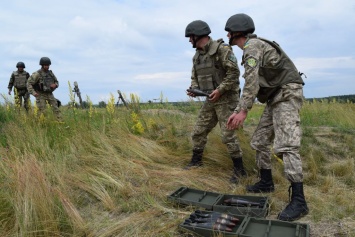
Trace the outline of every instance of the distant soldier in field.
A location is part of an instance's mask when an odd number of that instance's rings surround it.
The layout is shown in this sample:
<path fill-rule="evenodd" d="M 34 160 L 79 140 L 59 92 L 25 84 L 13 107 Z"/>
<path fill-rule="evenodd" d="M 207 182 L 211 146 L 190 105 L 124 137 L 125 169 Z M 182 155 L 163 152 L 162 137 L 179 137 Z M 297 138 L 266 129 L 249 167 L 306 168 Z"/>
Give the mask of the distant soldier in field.
<path fill-rule="evenodd" d="M 30 76 L 28 72 L 24 70 L 25 66 L 26 65 L 22 62 L 18 62 L 16 66 L 18 71 L 14 71 L 11 75 L 10 80 L 8 86 L 8 94 L 11 95 L 12 88 L 14 87 L 16 91 L 15 92 L 15 100 L 16 104 L 19 108 L 22 107 L 22 102 L 23 100 L 24 107 L 28 112 L 29 106 L 29 94 L 27 88 L 27 81 Z"/>
<path fill-rule="evenodd" d="M 274 192 L 274 186 L 271 169 L 271 147 L 273 146 L 274 153 L 283 160 L 285 176 L 291 182 L 292 194 L 290 202 L 283 211 L 279 213 L 278 219 L 285 221 L 293 221 L 309 213 L 304 194 L 303 185 L 303 178 L 302 161 L 299 152 L 301 141 L 300 112 L 303 102 L 303 87 L 304 83 L 299 72 L 291 60 L 276 42 L 257 37 L 253 32 L 255 31 L 254 23 L 251 17 L 245 14 L 237 14 L 230 17 L 226 23 L 225 29 L 228 33 L 229 45 L 236 45 L 243 50 L 242 64 L 246 70 L 244 74 L 245 82 L 241 99 L 233 114 L 230 117 L 228 121 L 228 129 L 234 129 L 242 126 L 244 121 L 256 97 L 262 103 L 266 103 L 264 111 L 257 127 L 252 137 L 251 144 L 252 148 L 256 150 L 256 162 L 260 172 L 260 180 L 253 185 L 247 185 L 247 191 L 256 193 L 261 192 Z"/>
<path fill-rule="evenodd" d="M 54 74 L 49 68 L 51 64 L 51 60 L 47 57 L 41 57 L 39 64 L 41 65 L 41 69 L 33 73 L 28 80 L 27 86 L 29 93 L 36 97 L 36 102 L 40 112 L 40 114 L 44 112 L 46 108 L 46 101 L 51 106 L 58 120 L 61 120 L 61 113 L 58 107 L 58 100 L 54 97 L 53 92 L 59 86 L 59 82 Z"/>
<path fill-rule="evenodd" d="M 229 182 L 237 183 L 240 177 L 246 175 L 243 165 L 242 154 L 241 148 L 235 132 L 227 129 L 226 124 L 230 115 L 238 103 L 239 99 L 239 77 L 240 73 L 237 62 L 231 47 L 220 40 L 215 41 L 209 35 L 211 31 L 207 23 L 197 19 L 186 26 L 185 37 L 189 37 L 189 41 L 196 50 L 195 56 L 193 58 L 193 63 L 190 89 L 197 89 L 210 94 L 204 103 L 201 108 L 192 134 L 193 150 L 191 161 L 185 168 L 197 167 L 202 165 L 202 157 L 205 146 L 207 142 L 207 137 L 214 127 L 219 123 L 221 131 L 222 141 L 226 146 L 233 163 L 233 174 Z M 187 95 L 194 97 L 197 95 L 191 92 L 187 92 Z"/>

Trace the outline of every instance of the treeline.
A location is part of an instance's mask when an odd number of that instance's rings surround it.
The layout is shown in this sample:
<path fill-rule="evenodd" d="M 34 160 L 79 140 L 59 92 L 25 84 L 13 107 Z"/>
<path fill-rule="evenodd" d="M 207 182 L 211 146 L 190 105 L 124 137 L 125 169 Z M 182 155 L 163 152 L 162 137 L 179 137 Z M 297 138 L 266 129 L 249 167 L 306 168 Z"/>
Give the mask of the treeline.
<path fill-rule="evenodd" d="M 323 101 L 327 102 L 336 101 L 340 103 L 346 103 L 350 102 L 355 103 L 355 94 L 351 95 L 346 95 L 332 96 L 320 98 L 306 98 L 306 100 L 311 102 L 314 101 Z"/>
<path fill-rule="evenodd" d="M 345 95 L 333 96 L 318 98 L 305 98 L 305 100 L 311 102 L 315 101 L 320 102 L 330 102 L 335 101 L 341 103 L 349 103 L 347 102 L 355 103 L 355 94 L 351 95 Z M 144 105 L 144 104 L 148 105 L 159 104 L 169 104 L 172 106 L 182 107 L 191 105 L 191 101 L 181 102 L 154 102 L 151 101 L 147 102 L 141 102 L 140 104 Z M 103 101 L 101 101 L 97 104 L 93 104 L 93 107 L 106 108 L 107 102 Z M 89 106 L 87 102 L 83 100 L 82 105 L 83 108 L 88 108 Z M 120 103 L 116 103 L 116 107 L 124 106 L 124 104 Z M 80 105 L 76 103 L 75 107 L 80 107 Z M 200 101 L 194 101 L 197 102 L 202 102 Z"/>

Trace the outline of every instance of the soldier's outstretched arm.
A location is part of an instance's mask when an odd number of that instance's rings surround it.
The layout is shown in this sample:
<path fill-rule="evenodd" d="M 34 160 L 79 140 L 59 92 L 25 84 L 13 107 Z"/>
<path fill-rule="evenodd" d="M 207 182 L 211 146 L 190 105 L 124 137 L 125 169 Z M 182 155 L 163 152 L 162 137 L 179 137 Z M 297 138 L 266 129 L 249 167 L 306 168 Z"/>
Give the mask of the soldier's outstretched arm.
<path fill-rule="evenodd" d="M 36 75 L 35 73 L 33 74 L 29 77 L 26 86 L 27 84 L 27 89 L 29 93 L 30 94 L 31 94 L 36 97 L 37 95 L 38 97 L 38 94 L 33 87 L 34 84 L 37 83 L 38 80 L 36 79 Z"/>
<path fill-rule="evenodd" d="M 14 84 L 14 80 L 15 78 L 13 72 L 10 77 L 9 83 L 8 86 L 8 91 L 9 89 L 8 94 L 11 95 L 12 88 Z"/>

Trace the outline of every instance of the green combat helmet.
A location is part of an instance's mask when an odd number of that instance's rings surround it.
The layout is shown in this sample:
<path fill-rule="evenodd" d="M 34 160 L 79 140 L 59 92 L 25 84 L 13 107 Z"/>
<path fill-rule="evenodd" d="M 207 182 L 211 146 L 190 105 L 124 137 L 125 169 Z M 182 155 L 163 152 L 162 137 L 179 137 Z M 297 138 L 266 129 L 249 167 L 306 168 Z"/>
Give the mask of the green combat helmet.
<path fill-rule="evenodd" d="M 238 32 L 253 33 L 255 30 L 255 26 L 253 21 L 251 17 L 245 14 L 241 13 L 231 16 L 227 21 L 225 27 L 225 31 L 232 32 Z"/>
<path fill-rule="evenodd" d="M 18 62 L 16 65 L 17 68 L 22 67 L 20 68 L 25 68 L 25 64 L 22 62 Z"/>
<path fill-rule="evenodd" d="M 200 20 L 196 20 L 188 24 L 185 31 L 185 37 L 189 37 L 193 35 L 198 36 L 202 36 L 209 35 L 211 32 L 210 28 L 206 22 Z"/>
<path fill-rule="evenodd" d="M 44 65 L 51 65 L 51 60 L 47 57 L 42 57 L 40 60 L 39 65 L 43 66 Z"/>

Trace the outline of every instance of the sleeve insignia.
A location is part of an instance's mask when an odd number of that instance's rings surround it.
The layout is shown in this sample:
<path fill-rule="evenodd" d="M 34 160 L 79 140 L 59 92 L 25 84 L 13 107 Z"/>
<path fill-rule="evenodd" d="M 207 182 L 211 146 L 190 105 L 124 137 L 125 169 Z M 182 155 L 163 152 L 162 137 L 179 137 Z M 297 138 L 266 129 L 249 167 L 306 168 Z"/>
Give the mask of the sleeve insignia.
<path fill-rule="evenodd" d="M 258 62 L 255 58 L 251 57 L 246 60 L 246 64 L 251 67 L 254 68 L 257 66 Z"/>
<path fill-rule="evenodd" d="M 237 60 L 234 54 L 232 53 L 230 53 L 228 57 L 228 60 L 232 62 L 237 64 Z"/>

